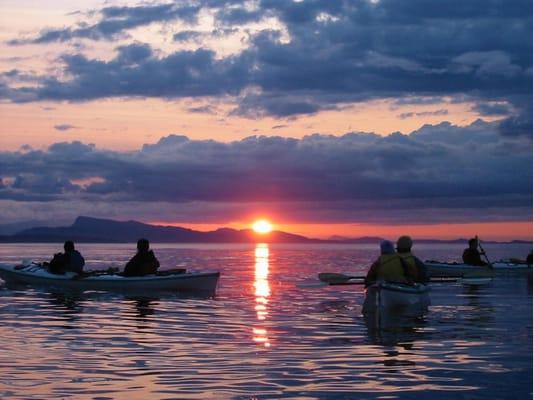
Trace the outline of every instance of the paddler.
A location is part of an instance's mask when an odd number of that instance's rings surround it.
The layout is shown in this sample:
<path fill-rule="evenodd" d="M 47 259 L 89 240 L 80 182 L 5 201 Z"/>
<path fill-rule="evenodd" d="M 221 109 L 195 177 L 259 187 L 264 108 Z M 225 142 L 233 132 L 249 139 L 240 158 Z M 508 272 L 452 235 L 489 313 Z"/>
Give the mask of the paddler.
<path fill-rule="evenodd" d="M 425 265 L 417 258 L 410 253 L 412 242 L 408 236 L 403 236 L 398 240 L 397 247 L 398 253 L 395 252 L 393 243 L 387 240 L 381 242 L 380 247 L 381 251 L 381 255 L 372 265 L 369 270 L 365 279 L 365 285 L 368 286 L 375 282 L 380 280 L 390 282 L 403 283 L 426 282 Z"/>
<path fill-rule="evenodd" d="M 150 248 L 149 241 L 146 239 L 139 239 L 137 243 L 137 252 L 133 258 L 126 264 L 123 275 L 126 276 L 142 276 L 151 274 L 155 274 L 160 266 L 159 262 Z"/>
<path fill-rule="evenodd" d="M 402 236 L 397 239 L 396 248 L 397 252 L 403 261 L 403 266 L 407 270 L 411 280 L 415 282 L 421 283 L 425 283 L 429 281 L 429 278 L 427 273 L 427 269 L 424 263 L 418 258 L 412 254 L 411 250 L 413 243 L 411 237 L 407 236 Z"/>
<path fill-rule="evenodd" d="M 469 265 L 476 266 L 487 266 L 487 263 L 481 259 L 481 255 L 486 253 L 478 251 L 479 244 L 477 238 L 471 238 L 468 242 L 469 247 L 464 250 L 462 257 L 464 263 Z"/>
<path fill-rule="evenodd" d="M 56 253 L 53 258 L 49 263 L 45 263 L 51 273 L 58 274 L 63 274 L 68 271 L 75 272 L 79 274 L 82 274 L 85 261 L 83 257 L 80 252 L 76 250 L 73 241 L 67 240 L 64 244 L 64 253 Z"/>

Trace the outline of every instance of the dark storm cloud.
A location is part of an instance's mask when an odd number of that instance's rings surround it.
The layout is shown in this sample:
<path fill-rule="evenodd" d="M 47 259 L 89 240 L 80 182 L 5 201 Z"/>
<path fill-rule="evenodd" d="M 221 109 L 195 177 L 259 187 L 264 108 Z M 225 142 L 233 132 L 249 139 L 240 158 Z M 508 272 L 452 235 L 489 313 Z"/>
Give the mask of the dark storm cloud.
<path fill-rule="evenodd" d="M 0 94 L 14 101 L 55 100 L 84 100 L 120 96 L 138 96 L 172 98 L 200 96 L 233 96 L 237 104 L 233 113 L 254 117 L 268 115 L 287 117 L 340 107 L 346 103 L 385 98 L 409 102 L 409 98 L 440 98 L 444 96 L 481 104 L 507 103 L 514 119 L 502 127 L 516 133 L 516 120 L 526 120 L 533 103 L 533 41 L 533 2 L 526 0 L 483 0 L 439 2 L 428 7 L 425 0 L 344 1 L 310 0 L 300 2 L 267 0 L 257 1 L 255 8 L 244 2 L 197 0 L 178 7 L 172 3 L 144 5 L 133 7 L 108 7 L 101 10 L 97 24 L 45 32 L 36 41 L 64 40 L 79 36 L 99 38 L 128 33 L 129 29 L 157 22 L 168 22 L 179 19 L 191 22 L 203 10 L 214 14 L 216 29 L 222 32 L 242 28 L 249 36 L 245 48 L 238 54 L 215 59 L 212 50 L 180 51 L 161 57 L 147 49 L 151 56 L 135 61 L 121 59 L 125 50 L 119 48 L 117 58 L 105 62 L 74 53 L 63 57 L 65 81 L 52 77 L 39 77 L 38 87 L 9 86 L 9 76 Z M 274 18 L 281 22 L 284 31 L 268 29 L 251 34 L 244 24 L 259 21 L 264 18 Z M 172 33 L 177 41 L 197 37 L 192 29 Z"/>
<path fill-rule="evenodd" d="M 135 152 L 104 151 L 80 142 L 54 144 L 45 151 L 8 152 L 0 153 L 0 167 L 3 185 L 0 189 L 0 199 L 24 201 L 105 201 L 119 206 L 125 201 L 149 205 L 159 203 L 176 204 L 201 203 L 219 207 L 223 215 L 224 204 L 241 205 L 241 210 L 252 208 L 254 204 L 270 204 L 269 209 L 293 210 L 296 203 L 307 209 L 300 211 L 294 210 L 293 218 L 309 216 L 310 210 L 317 210 L 317 219 L 341 221 L 381 221 L 398 222 L 410 214 L 412 222 L 434 222 L 440 209 L 460 220 L 488 220 L 501 217 L 533 218 L 533 180 L 528 167 L 533 161 L 533 143 L 519 136 L 507 138 L 498 134 L 498 123 L 478 122 L 463 128 L 446 123 L 426 126 L 409 135 L 397 133 L 384 137 L 369 133 L 350 133 L 340 137 L 315 134 L 301 139 L 274 137 L 253 137 L 229 143 L 212 140 L 191 140 L 184 136 L 170 135 Z"/>

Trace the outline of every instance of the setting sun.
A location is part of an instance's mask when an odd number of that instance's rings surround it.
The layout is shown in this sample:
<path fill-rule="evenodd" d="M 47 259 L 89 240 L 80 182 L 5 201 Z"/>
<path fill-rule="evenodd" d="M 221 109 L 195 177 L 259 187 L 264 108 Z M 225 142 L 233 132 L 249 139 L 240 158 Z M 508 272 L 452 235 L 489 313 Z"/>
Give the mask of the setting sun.
<path fill-rule="evenodd" d="M 266 234 L 272 231 L 272 227 L 273 228 L 271 223 L 265 220 L 258 220 L 253 223 L 252 228 L 256 233 L 262 234 Z"/>

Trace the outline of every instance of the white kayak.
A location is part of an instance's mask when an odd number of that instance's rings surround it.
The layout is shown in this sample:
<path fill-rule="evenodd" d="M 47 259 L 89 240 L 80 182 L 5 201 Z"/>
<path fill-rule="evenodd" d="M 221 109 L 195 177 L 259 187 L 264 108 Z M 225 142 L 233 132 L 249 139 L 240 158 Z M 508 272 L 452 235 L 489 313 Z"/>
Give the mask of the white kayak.
<path fill-rule="evenodd" d="M 460 263 L 450 263 L 431 261 L 425 261 L 425 263 L 429 277 L 456 277 L 471 274 L 471 275 L 491 273 L 496 272 L 510 272 L 533 271 L 533 266 L 529 266 L 528 264 L 518 264 L 506 262 L 497 262 L 493 263 L 493 269 L 489 269 L 488 267 L 476 266 Z"/>
<path fill-rule="evenodd" d="M 116 274 L 107 274 L 103 273 L 81 277 L 72 271 L 60 275 L 51 273 L 44 267 L 38 264 L 32 263 L 23 265 L 0 264 L 0 278 L 9 283 L 29 284 L 36 286 L 81 291 L 85 290 L 130 292 L 131 291 L 148 294 L 155 291 L 167 291 L 190 292 L 214 293 L 220 276 L 220 272 L 191 272 L 171 273 L 163 271 L 159 274 L 136 277 L 126 277 Z"/>
<path fill-rule="evenodd" d="M 416 313 L 425 311 L 430 304 L 430 300 L 429 296 L 430 286 L 422 283 L 416 283 L 411 285 L 407 284 L 387 282 L 380 281 L 373 284 L 366 288 L 366 295 L 363 307 L 363 313 L 368 313 L 377 310 L 387 310 L 412 311 Z"/>

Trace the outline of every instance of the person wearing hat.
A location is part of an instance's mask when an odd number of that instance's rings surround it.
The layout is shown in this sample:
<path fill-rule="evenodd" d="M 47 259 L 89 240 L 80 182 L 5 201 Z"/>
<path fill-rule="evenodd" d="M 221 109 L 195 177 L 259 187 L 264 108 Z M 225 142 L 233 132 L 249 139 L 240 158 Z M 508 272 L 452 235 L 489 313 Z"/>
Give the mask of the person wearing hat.
<path fill-rule="evenodd" d="M 127 263 L 124 269 L 123 275 L 128 277 L 135 276 L 141 276 L 155 274 L 160 266 L 158 259 L 154 255 L 153 251 L 149 249 L 149 241 L 146 239 L 139 239 L 137 243 L 137 252 L 133 258 Z"/>
<path fill-rule="evenodd" d="M 399 254 L 395 252 L 394 246 L 392 242 L 384 239 L 380 244 L 381 255 L 379 257 L 371 266 L 365 278 L 365 285 L 368 286 L 377 281 L 383 281 L 401 283 L 408 283 L 413 281 L 406 270 L 405 263 L 402 259 Z"/>
<path fill-rule="evenodd" d="M 396 245 L 397 254 L 399 255 L 402 261 L 402 265 L 410 281 L 423 283 L 428 281 L 427 269 L 424 263 L 410 252 L 413 244 L 412 239 L 408 236 L 402 236 L 398 238 Z"/>

